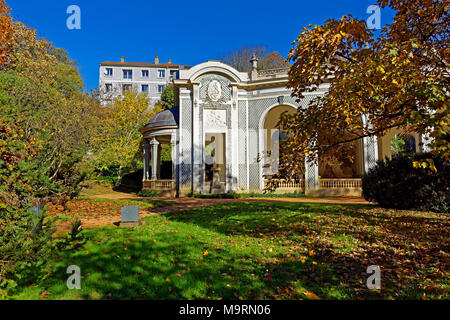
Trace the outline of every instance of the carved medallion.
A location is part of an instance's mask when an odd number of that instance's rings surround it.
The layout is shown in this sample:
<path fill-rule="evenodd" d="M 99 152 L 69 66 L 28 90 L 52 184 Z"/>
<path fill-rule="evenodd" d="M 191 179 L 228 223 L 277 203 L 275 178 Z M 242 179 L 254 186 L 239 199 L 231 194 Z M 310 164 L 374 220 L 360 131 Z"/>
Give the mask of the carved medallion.
<path fill-rule="evenodd" d="M 207 91 L 208 95 L 208 96 L 212 101 L 216 102 L 222 98 L 222 87 L 219 81 L 215 80 L 213 80 L 209 83 Z"/>

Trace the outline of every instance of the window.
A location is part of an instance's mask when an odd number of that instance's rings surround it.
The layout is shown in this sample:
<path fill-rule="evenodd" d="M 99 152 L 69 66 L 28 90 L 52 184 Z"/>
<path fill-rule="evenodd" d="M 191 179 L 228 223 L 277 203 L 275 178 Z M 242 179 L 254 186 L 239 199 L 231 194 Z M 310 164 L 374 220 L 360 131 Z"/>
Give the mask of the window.
<path fill-rule="evenodd" d="M 112 84 L 106 84 L 105 87 L 107 93 L 112 91 Z"/>
<path fill-rule="evenodd" d="M 162 93 L 164 91 L 165 87 L 164 85 L 158 85 L 158 93 Z"/>
<path fill-rule="evenodd" d="M 174 70 L 170 71 L 170 72 L 172 79 L 179 79 L 179 71 L 175 71 Z"/>
<path fill-rule="evenodd" d="M 106 68 L 105 75 L 108 76 L 113 76 L 113 69 L 111 68 Z"/>
<path fill-rule="evenodd" d="M 123 70 L 123 78 L 126 79 L 132 79 L 132 70 Z"/>
<path fill-rule="evenodd" d="M 130 84 L 124 84 L 123 87 L 123 93 L 127 92 L 125 91 L 130 91 L 132 89 L 132 85 Z"/>
<path fill-rule="evenodd" d="M 165 78 L 165 70 L 158 70 L 158 77 L 161 78 Z"/>
<path fill-rule="evenodd" d="M 149 77 L 149 71 L 147 70 L 142 70 L 142 77 L 147 78 Z"/>
<path fill-rule="evenodd" d="M 148 85 L 142 85 L 141 90 L 142 88 L 142 92 L 144 92 L 148 93 L 149 87 Z"/>

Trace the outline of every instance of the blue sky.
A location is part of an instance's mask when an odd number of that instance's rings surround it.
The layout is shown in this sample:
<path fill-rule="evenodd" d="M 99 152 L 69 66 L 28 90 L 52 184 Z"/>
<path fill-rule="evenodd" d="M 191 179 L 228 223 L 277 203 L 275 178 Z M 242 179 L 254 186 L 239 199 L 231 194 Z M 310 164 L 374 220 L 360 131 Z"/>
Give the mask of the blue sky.
<path fill-rule="evenodd" d="M 339 18 L 346 13 L 365 20 L 370 16 L 366 12 L 369 5 L 374 4 L 375 0 L 268 1 L 264 0 L 257 1 L 233 0 L 224 1 L 204 0 L 189 1 L 117 0 L 43 0 L 39 1 L 21 0 L 6 0 L 14 18 L 38 30 L 39 36 L 47 38 L 57 46 L 67 49 L 71 58 L 79 62 L 87 91 L 98 86 L 98 64 L 103 61 L 119 61 L 122 54 L 128 62 L 153 62 L 155 54 L 159 55 L 161 62 L 166 62 L 170 57 L 174 63 L 194 65 L 207 60 L 217 59 L 227 53 L 243 46 L 263 44 L 285 56 L 289 52 L 291 45 L 303 28 L 309 24 L 321 24 L 329 18 Z M 68 5 L 78 5 L 81 9 L 81 30 L 69 30 L 66 26 L 66 21 L 69 16 L 66 12 Z M 387 10 L 381 10 L 381 25 L 389 23 L 393 13 Z"/>

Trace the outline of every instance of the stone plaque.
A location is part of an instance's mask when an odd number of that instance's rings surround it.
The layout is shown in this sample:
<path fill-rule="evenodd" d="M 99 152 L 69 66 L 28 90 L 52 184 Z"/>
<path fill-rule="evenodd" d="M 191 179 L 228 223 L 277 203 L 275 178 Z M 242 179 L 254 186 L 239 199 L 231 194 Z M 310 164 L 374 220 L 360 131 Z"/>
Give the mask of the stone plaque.
<path fill-rule="evenodd" d="M 131 222 L 138 222 L 139 220 L 139 206 L 126 206 L 121 209 L 122 222 L 126 223 Z"/>
<path fill-rule="evenodd" d="M 226 131 L 227 129 L 227 114 L 226 110 L 205 109 L 204 112 L 204 130 L 209 132 Z"/>

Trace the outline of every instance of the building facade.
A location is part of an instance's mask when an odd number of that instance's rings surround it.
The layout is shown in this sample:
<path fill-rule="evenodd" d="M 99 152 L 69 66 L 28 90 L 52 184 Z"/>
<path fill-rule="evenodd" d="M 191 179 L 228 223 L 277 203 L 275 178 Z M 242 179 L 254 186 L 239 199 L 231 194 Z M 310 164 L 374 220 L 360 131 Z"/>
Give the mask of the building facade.
<path fill-rule="evenodd" d="M 153 189 L 183 196 L 192 193 L 257 192 L 262 192 L 268 181 L 278 170 L 278 144 L 283 135 L 276 127 L 282 112 L 295 112 L 297 108 L 307 108 L 311 100 L 327 91 L 326 83 L 313 93 L 305 93 L 305 97 L 298 103 L 291 95 L 291 91 L 286 86 L 288 79 L 287 69 L 281 69 L 258 71 L 257 60 L 252 58 L 252 72 L 242 73 L 227 65 L 217 61 L 206 61 L 187 70 L 180 70 L 180 78 L 174 80 L 176 101 L 175 107 L 154 116 L 141 131 L 144 138 L 144 174 L 143 181 L 144 189 Z M 305 175 L 296 179 L 278 181 L 277 192 L 303 192 L 312 196 L 352 195 L 357 196 L 361 195 L 361 176 L 375 165 L 378 159 L 383 159 L 386 155 L 384 150 L 389 142 L 375 137 L 368 137 L 354 144 L 354 161 L 348 164 L 335 165 L 322 162 L 319 155 L 318 161 L 302 163 Z M 164 144 L 170 144 L 172 155 L 171 179 L 161 179 L 162 175 L 160 162 L 161 148 Z"/>
<path fill-rule="evenodd" d="M 146 93 L 150 99 L 151 106 L 160 99 L 162 93 L 167 85 L 175 79 L 179 78 L 179 74 L 180 70 L 189 69 L 188 65 L 173 64 L 170 58 L 168 63 L 161 63 L 157 55 L 153 63 L 142 63 L 126 62 L 123 56 L 120 62 L 101 62 L 99 72 L 99 81 L 100 97 L 104 105 L 110 103 L 119 96 L 122 96 L 125 91 L 130 90 L 140 93 Z"/>

